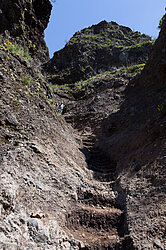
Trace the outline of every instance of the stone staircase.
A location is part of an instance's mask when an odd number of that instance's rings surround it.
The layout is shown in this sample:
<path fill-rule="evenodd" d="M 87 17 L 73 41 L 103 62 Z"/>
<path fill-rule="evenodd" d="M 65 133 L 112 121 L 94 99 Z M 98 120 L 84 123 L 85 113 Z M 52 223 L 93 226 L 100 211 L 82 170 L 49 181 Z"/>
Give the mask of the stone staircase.
<path fill-rule="evenodd" d="M 100 147 L 95 146 L 96 140 L 96 139 L 95 135 L 90 135 L 86 136 L 83 136 L 82 139 L 83 147 L 89 150 L 89 156 L 87 160 L 88 169 L 93 171 L 93 175 L 94 179 L 104 182 L 108 182 L 113 180 L 114 178 L 116 168 L 116 164 L 112 161 L 110 161 L 109 157 L 103 152 L 98 148 Z"/>
<path fill-rule="evenodd" d="M 119 245 L 121 241 L 119 236 L 118 229 L 123 213 L 120 209 L 108 207 L 89 206 L 88 204 L 80 203 L 74 210 L 68 213 L 66 220 L 67 221 L 66 225 L 70 230 L 75 239 L 80 242 L 80 249 L 94 250 L 94 249 L 98 250 L 105 249 L 117 249 L 117 244 Z"/>
<path fill-rule="evenodd" d="M 83 146 L 89 150 L 89 151 L 93 148 L 96 141 L 96 136 L 91 134 L 89 135 L 82 135 L 81 137 Z"/>
<path fill-rule="evenodd" d="M 98 250 L 121 249 L 125 249 L 123 245 L 124 223 L 124 211 L 120 209 L 116 203 L 116 198 L 112 189 L 113 179 L 115 169 L 115 165 L 110 160 L 96 145 L 96 137 L 93 134 L 81 135 L 83 148 L 87 149 L 89 154 L 87 161 L 87 165 L 89 170 L 93 171 L 94 180 L 89 180 L 88 186 L 83 190 L 79 190 L 77 194 L 78 196 L 78 200 L 77 204 L 74 204 L 70 211 L 66 215 L 66 227 L 68 228 L 69 234 L 73 236 L 79 243 L 79 249 L 90 250 Z"/>
<path fill-rule="evenodd" d="M 93 175 L 94 179 L 96 179 L 103 182 L 106 181 L 104 182 L 112 181 L 114 176 L 115 168 L 114 164 L 110 162 L 110 159 L 102 152 L 101 152 L 99 148 L 93 147 L 90 152 L 90 158 L 88 162 L 88 168 L 91 170 L 93 170 Z"/>
<path fill-rule="evenodd" d="M 74 117 L 71 115 L 66 116 L 64 117 L 66 122 L 72 124 L 74 121 Z"/>

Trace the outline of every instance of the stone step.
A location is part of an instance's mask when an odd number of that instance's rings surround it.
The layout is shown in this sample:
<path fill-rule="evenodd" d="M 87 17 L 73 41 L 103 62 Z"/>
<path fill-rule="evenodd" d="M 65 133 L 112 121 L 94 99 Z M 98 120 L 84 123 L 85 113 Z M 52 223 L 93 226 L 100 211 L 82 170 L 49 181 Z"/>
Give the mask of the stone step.
<path fill-rule="evenodd" d="M 99 174 L 104 176 L 105 175 L 113 175 L 114 171 L 109 170 L 111 169 L 106 169 L 105 167 L 105 169 L 93 166 L 94 167 L 89 167 L 89 170 L 91 170 L 95 172 L 99 175 Z"/>
<path fill-rule="evenodd" d="M 97 158 L 96 160 L 95 158 L 93 159 L 90 158 L 88 163 L 91 165 L 96 165 L 94 164 L 102 166 L 103 165 L 111 166 L 111 165 L 110 161 L 105 159 L 106 160 L 100 159 Z"/>
<path fill-rule="evenodd" d="M 79 204 L 79 206 L 71 211 L 66 215 L 66 226 L 70 231 L 71 234 L 78 240 L 82 242 L 84 247 L 87 247 L 81 249 L 114 249 L 113 246 L 119 241 L 118 230 L 119 224 L 124 213 L 119 209 L 107 207 L 104 208 L 91 206 L 83 204 Z M 95 248 L 98 246 L 100 248 Z"/>
<path fill-rule="evenodd" d="M 90 135 L 88 136 L 81 136 L 83 140 L 88 140 L 89 141 L 90 140 L 91 141 L 96 139 L 96 136 Z"/>
<path fill-rule="evenodd" d="M 65 120 L 67 123 L 71 123 L 75 120 L 72 118 L 65 118 Z"/>
<path fill-rule="evenodd" d="M 107 161 L 107 162 L 110 162 L 110 159 L 107 156 L 103 156 L 102 154 L 99 153 L 99 154 L 93 154 L 93 155 L 91 154 L 91 158 L 90 158 L 92 162 L 93 160 L 97 160 L 97 161 Z M 90 152 L 91 153 L 91 152 Z"/>
<path fill-rule="evenodd" d="M 94 179 L 101 182 L 110 182 L 114 180 L 114 173 L 113 172 L 107 173 L 103 173 L 96 171 L 94 171 L 93 176 Z"/>
<path fill-rule="evenodd" d="M 89 150 L 89 152 L 90 152 L 93 146 L 91 145 L 87 146 L 83 146 Z"/>
<path fill-rule="evenodd" d="M 110 163 L 109 159 L 105 158 L 102 158 L 97 156 L 95 157 L 91 157 L 89 161 L 90 163 L 94 163 L 105 164 L 110 165 Z"/>
<path fill-rule="evenodd" d="M 97 232 L 97 234 L 95 230 L 82 230 L 82 228 L 75 230 L 69 230 L 69 234 L 73 236 L 79 243 L 79 249 L 82 250 L 105 250 L 124 249 L 122 248 L 121 247 L 121 240 L 116 231 L 108 232 L 102 233 L 104 232 Z"/>
<path fill-rule="evenodd" d="M 83 145 L 87 146 L 85 145 L 89 146 L 89 145 L 93 146 L 95 144 L 93 142 L 85 141 L 83 141 Z"/>
<path fill-rule="evenodd" d="M 104 182 L 104 185 L 108 185 L 107 187 L 108 189 L 97 190 L 97 193 L 95 188 L 95 190 L 80 190 L 77 195 L 78 195 L 78 202 L 84 204 L 86 204 L 90 206 L 101 207 L 116 207 L 116 197 L 114 192 L 110 190 L 110 182 Z M 97 187 L 98 185 L 99 181 L 93 180 L 93 182 L 96 182 Z M 101 183 L 103 188 L 103 182 L 99 182 Z"/>
<path fill-rule="evenodd" d="M 67 214 L 66 219 L 66 226 L 70 228 L 77 229 L 81 227 L 92 228 L 96 230 L 110 232 L 113 228 L 117 228 L 120 221 L 121 216 L 123 212 L 119 209 L 107 207 L 106 208 L 94 207 L 83 204 L 79 204 L 77 208 Z"/>
<path fill-rule="evenodd" d="M 93 148 L 91 152 L 92 157 L 94 155 L 98 156 L 99 155 L 102 157 L 104 157 L 102 152 L 99 150 L 97 150 Z"/>
<path fill-rule="evenodd" d="M 115 170 L 111 168 L 110 165 L 104 164 L 106 165 L 102 164 L 103 165 L 97 164 L 89 164 L 88 167 L 90 169 L 94 169 L 99 170 L 97 171 L 102 173 L 103 171 L 103 173 L 108 172 L 112 172 Z"/>
<path fill-rule="evenodd" d="M 92 161 L 91 161 L 88 163 L 88 165 L 101 168 L 107 168 L 112 169 L 111 164 L 107 162 Z"/>
<path fill-rule="evenodd" d="M 96 135 L 95 135 L 91 133 L 88 133 L 88 132 L 84 134 L 81 134 L 81 137 L 86 139 L 87 138 L 96 138 Z"/>

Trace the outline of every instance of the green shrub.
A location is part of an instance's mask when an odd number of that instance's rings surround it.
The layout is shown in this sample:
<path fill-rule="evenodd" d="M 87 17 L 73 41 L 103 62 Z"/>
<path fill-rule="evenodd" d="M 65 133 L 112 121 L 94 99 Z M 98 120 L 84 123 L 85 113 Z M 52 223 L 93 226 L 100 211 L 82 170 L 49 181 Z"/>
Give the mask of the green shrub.
<path fill-rule="evenodd" d="M 16 54 L 20 55 L 25 58 L 27 59 L 31 59 L 31 58 L 30 54 L 26 51 L 24 51 L 24 48 L 20 45 L 15 42 L 12 42 L 10 39 L 10 38 L 3 40 L 1 37 L 0 42 L 0 47 L 6 50 L 8 50 L 13 53 Z"/>
<path fill-rule="evenodd" d="M 135 51 L 140 50 L 149 46 L 151 44 L 152 46 L 154 42 L 155 41 L 152 40 L 148 41 L 134 45 L 133 45 L 126 47 L 122 47 L 121 51 L 128 51 L 130 50 L 133 51 L 131 50 Z"/>
<path fill-rule="evenodd" d="M 29 86 L 30 86 L 30 80 L 29 76 L 24 76 L 23 78 L 22 76 L 22 81 L 24 85 Z"/>
<path fill-rule="evenodd" d="M 160 112 L 162 112 L 166 110 L 166 103 L 164 102 L 161 103 L 161 104 L 157 106 L 157 110 Z"/>
<path fill-rule="evenodd" d="M 127 67 L 127 71 L 130 73 L 138 73 L 142 71 L 144 69 L 145 65 L 146 64 L 137 64 L 139 65 L 134 65 Z"/>
<path fill-rule="evenodd" d="M 163 23 L 165 19 L 165 13 L 160 20 L 159 22 L 158 29 L 161 29 Z"/>

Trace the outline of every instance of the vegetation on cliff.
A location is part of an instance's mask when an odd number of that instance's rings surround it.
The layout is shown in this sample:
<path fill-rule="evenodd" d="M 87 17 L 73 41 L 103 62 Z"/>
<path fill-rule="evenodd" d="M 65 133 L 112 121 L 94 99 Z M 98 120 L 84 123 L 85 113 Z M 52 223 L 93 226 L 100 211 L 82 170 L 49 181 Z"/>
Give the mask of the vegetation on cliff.
<path fill-rule="evenodd" d="M 37 58 L 41 61 L 45 61 L 49 59 L 48 53 L 48 49 L 44 40 L 44 31 L 47 26 L 51 12 L 52 6 L 49 0 L 37 0 L 33 1 L 29 0 L 7 0 L 3 1 L 0 1 L 0 24 L 1 22 L 0 30 L 0 34 L 7 37 L 11 37 L 17 39 L 19 38 L 19 42 L 22 47 L 26 50 L 28 50 L 31 55 Z"/>
<path fill-rule="evenodd" d="M 114 22 L 109 22 L 103 21 L 98 24 L 88 28 L 76 33 L 69 41 L 66 45 L 64 49 L 54 53 L 54 57 L 44 67 L 47 71 L 50 76 L 51 83 L 60 85 L 65 84 L 72 83 L 89 78 L 97 74 L 103 73 L 106 71 L 112 71 L 116 68 L 138 64 L 145 63 L 152 48 L 153 42 L 150 37 L 140 33 L 132 31 L 131 29 L 127 27 L 121 26 Z"/>
<path fill-rule="evenodd" d="M 163 15 L 159 22 L 158 29 L 161 29 L 163 24 L 165 20 L 165 15 Z"/>
<path fill-rule="evenodd" d="M 50 83 L 49 85 L 53 92 L 61 96 L 65 96 L 69 99 L 81 100 L 82 99 L 89 98 L 90 96 L 96 94 L 99 89 L 103 89 L 107 81 L 108 82 L 109 82 L 113 79 L 115 79 L 126 76 L 129 78 L 132 78 L 141 73 L 141 72 L 144 68 L 145 64 L 137 64 L 139 65 L 134 65 L 126 67 L 121 67 L 112 71 L 107 71 L 103 73 L 99 74 L 96 75 L 89 78 L 88 79 L 79 81 L 72 84 L 68 84 L 58 85 Z"/>

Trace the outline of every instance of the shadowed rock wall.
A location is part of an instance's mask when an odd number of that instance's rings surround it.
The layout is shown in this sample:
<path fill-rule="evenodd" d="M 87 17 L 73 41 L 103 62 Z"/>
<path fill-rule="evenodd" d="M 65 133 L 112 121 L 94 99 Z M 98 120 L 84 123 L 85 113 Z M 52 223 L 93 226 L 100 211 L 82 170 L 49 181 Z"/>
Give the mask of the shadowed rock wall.
<path fill-rule="evenodd" d="M 49 56 L 48 55 L 48 50 L 44 40 L 44 31 L 48 24 L 51 12 L 52 6 L 49 0 L 1 0 L 0 3 L 0 34 L 5 34 L 5 36 L 10 36 L 19 39 L 26 49 L 28 49 L 32 56 L 36 56 L 43 60 L 43 61 L 48 60 Z"/>

